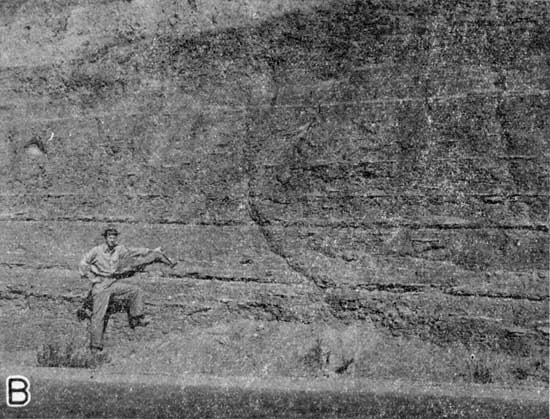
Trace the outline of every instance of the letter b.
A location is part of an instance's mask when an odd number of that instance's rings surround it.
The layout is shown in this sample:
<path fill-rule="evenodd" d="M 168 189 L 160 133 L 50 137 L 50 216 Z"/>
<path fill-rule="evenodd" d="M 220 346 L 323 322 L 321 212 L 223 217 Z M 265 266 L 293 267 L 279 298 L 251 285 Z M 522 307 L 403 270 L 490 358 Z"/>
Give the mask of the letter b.
<path fill-rule="evenodd" d="M 22 376 L 9 376 L 6 380 L 6 402 L 8 407 L 23 407 L 27 405 L 30 401 L 31 397 L 30 390 L 30 385 L 29 381 L 26 377 Z"/>

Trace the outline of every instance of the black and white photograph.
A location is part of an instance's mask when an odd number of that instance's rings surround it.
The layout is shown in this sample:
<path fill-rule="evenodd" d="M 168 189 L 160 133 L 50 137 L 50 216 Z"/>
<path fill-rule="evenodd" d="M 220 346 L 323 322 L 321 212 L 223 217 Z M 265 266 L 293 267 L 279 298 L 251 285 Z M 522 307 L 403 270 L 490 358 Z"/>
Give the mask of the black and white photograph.
<path fill-rule="evenodd" d="M 550 0 L 0 0 L 0 418 L 496 418 L 549 418 L 550 158 Z"/>

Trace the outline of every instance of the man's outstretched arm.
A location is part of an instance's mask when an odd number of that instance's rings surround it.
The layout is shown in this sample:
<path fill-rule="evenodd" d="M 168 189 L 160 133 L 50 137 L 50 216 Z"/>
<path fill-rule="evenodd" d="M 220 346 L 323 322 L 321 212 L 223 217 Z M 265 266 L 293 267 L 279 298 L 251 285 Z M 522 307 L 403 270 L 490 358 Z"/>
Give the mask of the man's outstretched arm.
<path fill-rule="evenodd" d="M 154 249 L 144 248 L 136 248 L 121 246 L 120 252 L 121 256 L 116 273 L 119 274 L 142 270 L 146 266 L 156 262 L 163 263 L 173 268 L 176 264 L 176 263 L 166 256 L 163 251 L 162 248 L 158 247 Z"/>
<path fill-rule="evenodd" d="M 123 245 L 122 244 L 121 254 L 129 254 L 133 256 L 146 256 L 154 252 L 157 249 L 152 249 L 144 247 L 127 247 Z"/>
<path fill-rule="evenodd" d="M 173 268 L 176 266 L 177 262 L 166 255 L 163 249 L 160 246 L 150 251 L 157 256 L 157 261 L 165 264 Z"/>
<path fill-rule="evenodd" d="M 174 261 L 173 261 L 165 254 L 164 250 L 160 246 L 153 249 L 142 247 L 130 247 L 128 248 L 123 246 L 122 253 L 143 257 L 144 256 L 148 256 L 152 254 L 156 254 L 160 260 L 160 261 L 169 265 L 175 265 Z"/>

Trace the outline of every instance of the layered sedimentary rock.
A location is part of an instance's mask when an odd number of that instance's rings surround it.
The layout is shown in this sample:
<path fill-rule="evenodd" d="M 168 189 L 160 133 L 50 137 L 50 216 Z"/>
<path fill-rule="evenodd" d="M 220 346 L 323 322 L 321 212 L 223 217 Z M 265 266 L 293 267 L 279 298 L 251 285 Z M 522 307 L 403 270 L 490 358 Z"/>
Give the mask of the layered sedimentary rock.
<path fill-rule="evenodd" d="M 180 263 L 175 271 L 142 273 L 137 279 L 147 291 L 158 326 L 143 334 L 145 339 L 157 337 L 164 330 L 183 330 L 186 324 L 210 324 L 216 320 L 246 317 L 293 322 L 335 321 L 348 324 L 369 321 L 396 334 L 411 334 L 443 344 L 456 341 L 525 355 L 548 350 L 548 221 L 549 8 L 545 3 L 517 1 L 470 2 L 318 1 L 129 1 L 4 1 L 1 6 L 0 107 L 0 235 L 0 326 L 3 350 L 33 348 L 48 335 L 78 326 L 72 316 L 87 286 L 74 269 L 82 253 L 101 240 L 99 233 L 106 222 L 118 224 L 125 244 L 164 246 Z M 114 335 L 126 332 L 117 325 Z"/>

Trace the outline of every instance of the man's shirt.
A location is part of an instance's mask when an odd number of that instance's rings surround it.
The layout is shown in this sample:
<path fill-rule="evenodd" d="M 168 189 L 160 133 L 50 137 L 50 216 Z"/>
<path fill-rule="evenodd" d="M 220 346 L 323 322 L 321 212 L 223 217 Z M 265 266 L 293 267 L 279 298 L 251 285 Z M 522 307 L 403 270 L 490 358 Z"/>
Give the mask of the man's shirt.
<path fill-rule="evenodd" d="M 79 271 L 82 276 L 87 278 L 90 271 L 93 275 L 90 279 L 92 283 L 99 283 L 103 281 L 103 278 L 110 278 L 117 270 L 122 259 L 130 255 L 145 255 L 152 251 L 147 248 L 128 248 L 123 245 L 116 245 L 113 249 L 109 249 L 106 243 L 93 248 L 87 253 L 83 257 L 79 265 Z"/>

